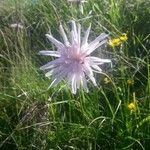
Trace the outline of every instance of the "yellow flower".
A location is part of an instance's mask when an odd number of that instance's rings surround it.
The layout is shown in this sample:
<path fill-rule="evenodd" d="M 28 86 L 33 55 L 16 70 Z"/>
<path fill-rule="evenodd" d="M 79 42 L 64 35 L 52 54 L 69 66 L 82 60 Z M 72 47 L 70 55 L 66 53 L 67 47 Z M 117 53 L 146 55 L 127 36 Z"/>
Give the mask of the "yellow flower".
<path fill-rule="evenodd" d="M 130 79 L 128 79 L 127 82 L 128 85 L 133 85 L 134 84 L 134 80 Z"/>
<path fill-rule="evenodd" d="M 110 81 L 106 76 L 104 79 L 104 83 L 106 84 L 110 83 Z"/>
<path fill-rule="evenodd" d="M 136 105 L 135 102 L 130 102 L 132 103 L 128 104 L 128 108 L 131 110 L 135 110 L 136 109 Z"/>
<path fill-rule="evenodd" d="M 127 38 L 127 35 L 128 34 L 124 33 L 119 37 L 121 41 L 125 41 L 129 38 Z"/>
<path fill-rule="evenodd" d="M 125 33 L 123 33 L 120 37 L 116 38 L 113 39 L 108 41 L 108 45 L 112 47 L 118 46 L 123 43 L 123 42 L 127 40 L 127 34 Z"/>
<path fill-rule="evenodd" d="M 109 43 L 109 46 L 113 47 L 117 46 L 121 44 L 121 40 L 118 38 L 116 38 L 112 40 L 109 40 L 108 45 Z"/>

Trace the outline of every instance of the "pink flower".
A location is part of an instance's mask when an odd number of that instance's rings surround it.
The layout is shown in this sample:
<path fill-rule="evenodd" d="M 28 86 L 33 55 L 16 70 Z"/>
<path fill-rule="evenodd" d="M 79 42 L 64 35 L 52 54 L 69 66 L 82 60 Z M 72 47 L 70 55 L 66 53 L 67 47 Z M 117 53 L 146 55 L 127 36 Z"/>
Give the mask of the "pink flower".
<path fill-rule="evenodd" d="M 81 38 L 80 36 L 81 32 L 81 27 L 79 23 L 77 27 L 74 20 L 72 22 L 71 41 L 69 41 L 66 35 L 62 26 L 63 25 L 60 25 L 60 29 L 64 44 L 57 40 L 52 36 L 46 33 L 46 37 L 57 47 L 57 51 L 40 51 L 39 54 L 48 56 L 52 56 L 56 57 L 56 59 L 52 61 L 48 62 L 48 63 L 40 68 L 42 70 L 47 70 L 46 77 L 48 77 L 52 79 L 53 80 L 50 86 L 50 87 L 58 84 L 61 80 L 66 80 L 67 83 L 71 88 L 73 94 L 76 94 L 77 90 L 78 89 L 82 86 L 85 91 L 88 92 L 87 83 L 88 79 L 90 79 L 95 86 L 97 86 L 96 81 L 94 77 L 94 73 L 92 72 L 96 72 L 101 73 L 102 71 L 99 65 L 101 65 L 105 63 L 109 63 L 112 61 L 108 59 L 102 59 L 97 57 L 91 56 L 89 55 L 96 49 L 107 42 L 107 39 L 108 35 L 104 33 L 100 34 L 95 40 L 89 43 L 88 44 L 88 39 L 90 31 L 91 26 L 89 26 L 89 27 L 85 33 L 84 37 L 81 42 Z"/>

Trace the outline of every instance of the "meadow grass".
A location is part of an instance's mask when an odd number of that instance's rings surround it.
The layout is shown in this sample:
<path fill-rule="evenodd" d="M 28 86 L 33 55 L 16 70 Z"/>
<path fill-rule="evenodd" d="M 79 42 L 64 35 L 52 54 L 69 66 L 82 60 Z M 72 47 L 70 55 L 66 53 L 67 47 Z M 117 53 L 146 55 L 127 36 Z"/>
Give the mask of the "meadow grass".
<path fill-rule="evenodd" d="M 109 0 L 105 1 L 91 0 L 84 4 L 82 9 L 77 5 L 69 5 L 66 0 L 1 0 L 0 3 L 0 149 L 9 150 L 22 150 L 26 149 L 45 150 L 102 150 L 150 150 L 150 54 L 150 2 L 146 0 Z M 45 33 L 51 33 L 60 40 L 62 40 L 59 33 L 59 23 L 63 24 L 65 31 L 69 33 L 69 24 L 72 19 L 80 23 L 83 27 L 83 32 L 92 23 L 92 27 L 90 37 L 92 40 L 102 32 L 109 33 L 111 39 L 118 37 L 123 33 L 127 33 L 128 40 L 115 48 L 108 47 L 103 50 L 98 49 L 96 54 L 112 59 L 112 66 L 103 66 L 104 73 L 96 76 L 98 84 L 98 88 L 89 83 L 90 93 L 85 93 L 82 89 L 75 95 L 71 94 L 70 90 L 63 82 L 55 87 L 48 89 L 51 81 L 44 76 L 44 73 L 39 70 L 39 67 L 52 58 L 41 57 L 37 54 L 40 50 L 49 49 L 56 49 L 45 37 Z M 14 23 L 20 23 L 24 28 L 13 28 L 9 26 Z"/>

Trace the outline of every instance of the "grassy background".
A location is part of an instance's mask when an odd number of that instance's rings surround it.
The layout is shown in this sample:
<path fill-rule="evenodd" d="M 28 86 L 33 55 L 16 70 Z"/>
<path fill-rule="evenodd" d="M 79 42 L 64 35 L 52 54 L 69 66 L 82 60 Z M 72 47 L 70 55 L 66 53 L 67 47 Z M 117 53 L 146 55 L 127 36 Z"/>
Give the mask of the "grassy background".
<path fill-rule="evenodd" d="M 95 0 L 89 0 L 83 7 L 83 13 L 77 5 L 70 5 L 64 0 L 1 0 L 0 3 L 0 149 L 5 150 L 23 150 L 27 149 L 44 150 L 95 150 L 99 149 L 130 150 L 150 150 L 150 54 L 150 2 L 147 0 L 109 0 L 105 1 Z M 51 43 L 49 43 L 45 37 L 45 33 L 51 32 L 57 39 L 62 40 L 59 34 L 58 26 L 61 22 L 68 33 L 69 23 L 72 18 L 82 25 L 84 31 L 92 22 L 91 36 L 90 34 L 91 41 L 102 32 L 109 32 L 111 38 L 117 37 L 123 33 L 127 33 L 128 37 L 128 41 L 113 49 L 108 47 L 102 53 L 105 57 L 112 59 L 113 67 L 104 68 L 104 72 L 110 76 L 103 74 L 97 76 L 98 88 L 89 83 L 90 92 L 85 94 L 82 90 L 78 91 L 77 95 L 72 95 L 69 89 L 63 83 L 54 88 L 48 89 L 50 82 L 38 68 L 50 59 L 37 55 L 38 51 L 45 49 L 55 49 Z M 13 23 L 20 23 L 25 27 L 22 29 L 9 27 Z M 127 105 L 132 102 L 136 103 L 136 109 L 130 110 Z M 132 85 L 127 81 L 135 81 Z M 106 77 L 109 82 L 105 82 Z"/>

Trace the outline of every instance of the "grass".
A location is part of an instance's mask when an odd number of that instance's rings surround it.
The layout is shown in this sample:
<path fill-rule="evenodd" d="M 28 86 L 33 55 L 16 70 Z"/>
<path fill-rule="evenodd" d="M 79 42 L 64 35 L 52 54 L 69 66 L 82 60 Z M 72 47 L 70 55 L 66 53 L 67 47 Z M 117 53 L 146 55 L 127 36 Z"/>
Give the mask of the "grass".
<path fill-rule="evenodd" d="M 149 7 L 150 3 L 146 0 L 131 0 L 127 1 L 121 0 L 111 0 L 99 2 L 98 0 L 89 0 L 83 6 L 82 12 L 77 5 L 70 5 L 64 0 L 39 0 L 35 1 L 27 0 L 1 0 L 0 5 L 0 78 L 0 149 L 7 150 L 22 150 L 23 149 L 48 150 L 52 149 L 57 150 L 95 150 L 99 149 L 128 150 L 146 150 L 150 149 L 150 59 L 149 39 L 150 23 L 150 11 Z M 93 39 L 102 32 L 109 33 L 111 38 L 119 37 L 122 33 L 127 33 L 128 40 L 121 45 L 114 48 L 107 47 L 104 51 L 100 52 L 101 55 L 111 59 L 113 67 L 104 68 L 104 74 L 97 75 L 98 88 L 89 83 L 90 93 L 85 93 L 81 90 L 75 95 L 71 94 L 70 90 L 63 82 L 56 87 L 48 88 L 50 82 L 38 68 L 50 59 L 37 55 L 38 51 L 45 49 L 55 49 L 51 43 L 49 43 L 45 37 L 45 33 L 51 32 L 54 36 L 61 40 L 58 28 L 59 24 L 62 23 L 67 33 L 68 31 L 69 23 L 72 18 L 82 25 L 84 30 L 92 23 L 91 35 L 89 36 Z M 13 23 L 20 23 L 25 27 L 22 29 L 9 27 Z M 135 109 L 128 109 L 129 103 L 134 103 Z"/>

